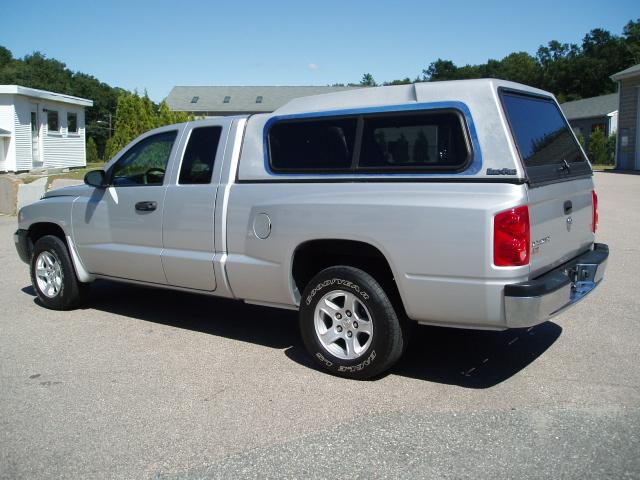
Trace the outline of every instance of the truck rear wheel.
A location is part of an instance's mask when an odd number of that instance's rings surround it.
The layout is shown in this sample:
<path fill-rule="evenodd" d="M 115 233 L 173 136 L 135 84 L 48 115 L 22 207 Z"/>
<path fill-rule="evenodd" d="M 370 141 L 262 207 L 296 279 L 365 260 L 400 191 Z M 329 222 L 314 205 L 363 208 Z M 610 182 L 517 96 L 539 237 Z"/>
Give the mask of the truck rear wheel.
<path fill-rule="evenodd" d="M 339 376 L 356 379 L 366 379 L 386 371 L 401 357 L 405 340 L 400 321 L 391 301 L 380 285 L 371 275 L 357 268 L 346 266 L 337 266 L 325 269 L 316 275 L 306 287 L 301 300 L 300 315 L 300 329 L 305 346 L 316 362 L 324 369 Z"/>
<path fill-rule="evenodd" d="M 47 308 L 55 310 L 68 310 L 78 307 L 84 298 L 88 285 L 78 281 L 65 243 L 57 237 L 52 235 L 46 235 L 35 243 L 31 260 L 30 269 L 32 284 L 41 303 Z"/>

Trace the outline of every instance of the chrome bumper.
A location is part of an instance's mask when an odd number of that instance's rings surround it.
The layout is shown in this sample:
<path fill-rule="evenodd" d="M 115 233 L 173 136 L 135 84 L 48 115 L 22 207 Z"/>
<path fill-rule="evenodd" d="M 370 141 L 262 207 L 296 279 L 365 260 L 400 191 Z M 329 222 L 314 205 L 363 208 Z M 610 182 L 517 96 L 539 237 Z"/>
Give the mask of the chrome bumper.
<path fill-rule="evenodd" d="M 608 246 L 603 244 L 594 244 L 594 249 L 581 255 L 536 279 L 522 283 L 506 285 L 504 301 L 506 322 L 508 328 L 516 328 L 529 327 L 546 321 L 560 312 L 576 303 L 597 287 L 604 277 L 609 251 Z"/>

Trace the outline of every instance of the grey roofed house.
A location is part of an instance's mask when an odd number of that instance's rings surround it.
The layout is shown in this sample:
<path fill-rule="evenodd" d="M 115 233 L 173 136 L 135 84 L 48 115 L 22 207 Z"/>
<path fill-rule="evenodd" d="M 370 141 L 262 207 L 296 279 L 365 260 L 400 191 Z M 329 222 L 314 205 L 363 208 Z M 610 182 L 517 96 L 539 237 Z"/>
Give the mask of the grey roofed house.
<path fill-rule="evenodd" d="M 636 64 L 611 76 L 612 80 L 619 81 L 628 78 L 634 78 L 640 75 L 640 64 Z"/>
<path fill-rule="evenodd" d="M 562 110 L 574 131 L 581 134 L 584 138 L 585 142 L 585 148 L 588 152 L 589 146 L 589 140 L 591 135 L 595 130 L 600 129 L 604 131 L 605 135 L 609 136 L 617 131 L 619 94 L 613 93 L 605 95 L 567 102 L 560 105 Z"/>
<path fill-rule="evenodd" d="M 568 120 L 599 117 L 604 117 L 618 110 L 619 97 L 618 93 L 614 93 L 606 95 L 562 103 L 561 107 Z"/>
<path fill-rule="evenodd" d="M 363 87 L 302 86 L 175 86 L 169 94 L 166 100 L 171 110 L 190 112 L 196 115 L 213 116 L 271 112 L 282 106 L 294 98 L 329 93 Z"/>

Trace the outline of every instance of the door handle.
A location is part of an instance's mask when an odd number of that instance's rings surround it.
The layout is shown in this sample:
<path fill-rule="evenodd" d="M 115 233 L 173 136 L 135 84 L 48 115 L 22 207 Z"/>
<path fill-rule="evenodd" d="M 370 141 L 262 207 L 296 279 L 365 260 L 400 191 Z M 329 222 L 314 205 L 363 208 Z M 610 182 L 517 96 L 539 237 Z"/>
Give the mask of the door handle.
<path fill-rule="evenodd" d="M 135 204 L 135 209 L 138 211 L 142 211 L 147 212 L 156 210 L 157 206 L 157 202 L 153 201 L 143 201 Z"/>
<path fill-rule="evenodd" d="M 568 200 L 564 202 L 564 213 L 566 214 L 570 214 L 572 211 L 572 202 L 569 200 Z"/>

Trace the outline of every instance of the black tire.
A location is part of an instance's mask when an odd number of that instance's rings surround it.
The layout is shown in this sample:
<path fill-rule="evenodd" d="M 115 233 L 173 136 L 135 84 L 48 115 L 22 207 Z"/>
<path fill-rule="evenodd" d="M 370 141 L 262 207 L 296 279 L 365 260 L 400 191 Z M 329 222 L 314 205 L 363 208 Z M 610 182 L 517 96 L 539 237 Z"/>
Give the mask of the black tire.
<path fill-rule="evenodd" d="M 389 369 L 402 356 L 405 333 L 400 320 L 389 298 L 378 282 L 369 274 L 359 269 L 348 266 L 334 266 L 321 271 L 309 282 L 302 295 L 300 311 L 300 325 L 301 335 L 306 348 L 316 363 L 329 372 L 343 377 L 355 379 L 365 379 L 376 376 Z M 350 313 L 346 305 L 342 305 L 341 310 L 333 315 L 338 320 L 334 320 L 328 313 L 320 313 L 320 308 L 316 319 L 316 308 L 319 302 L 334 295 L 339 299 L 341 291 L 356 298 L 365 309 L 363 313 L 370 317 L 371 327 L 371 335 L 357 331 L 358 326 L 353 321 L 355 314 L 350 315 L 348 320 L 338 312 Z M 336 355 L 348 356 L 346 338 L 336 340 L 327 347 L 321 342 L 319 328 L 334 332 L 352 337 L 354 332 L 366 344 L 358 346 L 364 348 L 370 339 L 369 345 L 354 358 L 342 358 Z M 344 353 L 340 350 L 344 344 Z M 352 297 L 345 295 L 345 300 Z"/>
<path fill-rule="evenodd" d="M 73 309 L 79 306 L 85 298 L 88 287 L 88 284 L 82 283 L 78 281 L 76 274 L 65 243 L 56 236 L 48 235 L 42 237 L 35 243 L 31 260 L 30 267 L 31 279 L 33 287 L 42 305 L 49 309 L 58 310 L 68 310 Z M 41 288 L 36 271 L 38 260 L 44 252 L 48 253 L 52 257 L 59 267 L 58 271 L 61 279 L 60 284 L 57 290 L 46 293 Z"/>

